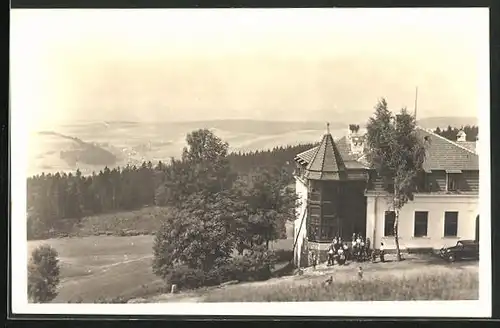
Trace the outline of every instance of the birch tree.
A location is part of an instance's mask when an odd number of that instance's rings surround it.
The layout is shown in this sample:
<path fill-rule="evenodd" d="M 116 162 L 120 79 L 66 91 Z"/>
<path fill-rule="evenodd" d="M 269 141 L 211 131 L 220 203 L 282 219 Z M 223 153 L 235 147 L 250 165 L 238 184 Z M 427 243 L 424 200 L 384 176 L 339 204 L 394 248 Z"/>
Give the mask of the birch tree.
<path fill-rule="evenodd" d="M 382 179 L 390 196 L 390 207 L 395 212 L 394 231 L 394 236 L 396 248 L 397 261 L 401 260 L 398 229 L 401 209 L 408 201 L 413 200 L 413 194 L 416 189 L 418 175 L 422 171 L 422 167 L 425 157 L 425 142 L 421 140 L 416 131 L 416 119 L 404 108 L 395 116 L 389 109 L 385 99 L 381 99 L 375 107 L 375 112 L 367 124 L 367 144 L 368 152 L 367 157 L 373 168 L 377 173 L 378 177 Z"/>

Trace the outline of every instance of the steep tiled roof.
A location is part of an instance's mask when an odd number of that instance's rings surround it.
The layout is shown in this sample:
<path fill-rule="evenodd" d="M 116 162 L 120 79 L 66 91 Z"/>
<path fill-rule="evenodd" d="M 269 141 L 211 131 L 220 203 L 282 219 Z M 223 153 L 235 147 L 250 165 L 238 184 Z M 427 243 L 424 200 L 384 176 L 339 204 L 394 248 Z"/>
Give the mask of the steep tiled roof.
<path fill-rule="evenodd" d="M 457 144 L 466 148 L 474 152 L 476 152 L 476 142 L 472 141 L 466 141 L 462 142 L 457 142 Z"/>
<path fill-rule="evenodd" d="M 296 155 L 295 158 L 296 161 L 303 162 L 306 164 L 310 163 L 319 146 L 317 146 L 310 149 Z"/>
<path fill-rule="evenodd" d="M 425 163 L 424 164 L 424 169 L 429 170 L 479 170 L 479 156 L 473 151 L 455 142 L 449 140 L 439 135 L 419 127 L 418 126 L 417 132 L 424 140 L 426 136 L 428 140 Z"/>
<path fill-rule="evenodd" d="M 316 149 L 306 168 L 305 177 L 310 179 L 327 180 L 338 180 L 343 178 L 343 174 L 345 174 L 345 165 L 340 152 L 339 152 L 331 134 L 328 133 L 324 135 L 320 145 Z"/>
<path fill-rule="evenodd" d="M 417 133 L 423 139 L 428 136 L 427 152 L 424 164 L 424 169 L 429 171 L 436 170 L 479 170 L 479 157 L 476 151 L 474 142 L 454 142 L 425 129 L 417 127 Z M 346 137 L 342 137 L 335 142 L 336 147 L 344 162 L 345 167 L 348 169 L 362 168 L 367 165 L 364 156 L 358 156 L 349 154 L 349 145 Z M 295 159 L 299 162 L 307 165 L 311 162 L 319 146 L 296 155 Z"/>
<path fill-rule="evenodd" d="M 367 166 L 362 163 L 362 162 L 354 160 L 349 160 L 344 162 L 347 169 L 367 169 Z"/>
<path fill-rule="evenodd" d="M 356 161 L 360 156 L 350 154 L 348 142 L 345 136 L 338 139 L 335 143 L 340 154 L 344 161 Z M 316 151 L 319 146 L 317 146 L 296 155 L 295 160 L 306 163 L 310 163 Z"/>
<path fill-rule="evenodd" d="M 350 147 L 346 136 L 342 136 L 336 143 L 340 153 L 345 161 L 351 160 L 353 161 L 357 160 L 359 156 L 354 155 L 350 153 Z"/>

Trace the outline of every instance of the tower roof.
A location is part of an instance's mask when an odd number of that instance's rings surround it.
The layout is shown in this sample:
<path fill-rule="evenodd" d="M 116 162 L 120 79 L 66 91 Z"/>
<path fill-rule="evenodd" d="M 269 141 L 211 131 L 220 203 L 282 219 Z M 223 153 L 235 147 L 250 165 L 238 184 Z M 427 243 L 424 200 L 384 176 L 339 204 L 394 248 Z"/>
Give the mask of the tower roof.
<path fill-rule="evenodd" d="M 305 177 L 309 179 L 318 180 L 342 180 L 346 178 L 345 174 L 346 168 L 343 159 L 330 133 L 326 133 L 323 138 L 320 144 L 316 149 L 309 163 L 306 168 Z"/>

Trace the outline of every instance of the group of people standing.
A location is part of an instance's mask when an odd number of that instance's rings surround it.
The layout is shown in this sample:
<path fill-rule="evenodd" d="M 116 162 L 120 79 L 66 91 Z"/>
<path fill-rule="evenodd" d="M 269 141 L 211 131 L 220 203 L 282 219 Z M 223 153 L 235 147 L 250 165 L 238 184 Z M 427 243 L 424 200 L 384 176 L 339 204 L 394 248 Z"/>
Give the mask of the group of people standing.
<path fill-rule="evenodd" d="M 336 262 L 340 265 L 344 265 L 346 263 L 348 254 L 349 253 L 349 249 L 346 243 L 342 242 L 342 239 L 339 237 L 335 237 L 330 245 L 329 249 L 328 250 L 328 261 L 327 265 L 329 266 L 334 265 L 335 261 Z"/>
<path fill-rule="evenodd" d="M 379 256 L 381 262 L 384 262 L 384 245 L 382 242 L 379 250 L 375 250 L 371 248 L 371 242 L 370 238 L 364 238 L 361 234 L 353 233 L 350 247 L 348 243 L 343 241 L 341 237 L 335 237 L 329 246 L 327 254 L 327 266 L 332 266 L 336 263 L 339 265 L 345 265 L 347 261 L 351 261 L 362 262 L 370 260 L 374 263 Z M 312 252 L 310 254 L 313 266 L 315 267 L 318 263 L 318 254 Z"/>
<path fill-rule="evenodd" d="M 370 258 L 372 252 L 370 248 L 370 244 L 371 242 L 369 238 L 364 238 L 359 234 L 354 233 L 352 237 L 351 246 L 350 248 L 348 244 L 342 241 L 341 237 L 335 237 L 329 247 L 328 252 L 328 266 L 334 265 L 335 262 L 340 265 L 344 265 L 348 260 L 354 260 L 358 262 L 361 262 L 369 258 Z"/>
<path fill-rule="evenodd" d="M 372 254 L 371 243 L 371 242 L 370 238 L 364 238 L 359 234 L 353 233 L 352 240 L 352 251 L 353 259 L 357 261 L 358 262 L 362 262 L 370 258 Z"/>
<path fill-rule="evenodd" d="M 380 256 L 380 260 L 384 263 L 384 246 L 382 242 L 380 249 L 376 253 L 371 247 L 371 242 L 370 238 L 364 238 L 360 233 L 353 233 L 350 248 L 346 242 L 343 242 L 341 237 L 335 237 L 329 247 L 328 252 L 328 260 L 327 265 L 331 266 L 335 264 L 343 265 L 348 261 L 364 262 L 371 259 L 372 263 L 376 261 L 376 258 Z"/>

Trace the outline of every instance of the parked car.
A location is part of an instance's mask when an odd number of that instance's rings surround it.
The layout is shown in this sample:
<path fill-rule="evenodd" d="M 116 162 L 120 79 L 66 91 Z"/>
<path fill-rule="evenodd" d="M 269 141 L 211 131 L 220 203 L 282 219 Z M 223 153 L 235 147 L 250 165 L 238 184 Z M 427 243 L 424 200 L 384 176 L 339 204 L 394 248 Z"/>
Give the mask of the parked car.
<path fill-rule="evenodd" d="M 455 246 L 447 247 L 443 247 L 440 251 L 440 256 L 444 259 L 450 262 L 454 262 L 459 260 L 474 259 L 479 259 L 479 245 L 477 241 L 471 240 L 458 240 Z"/>

